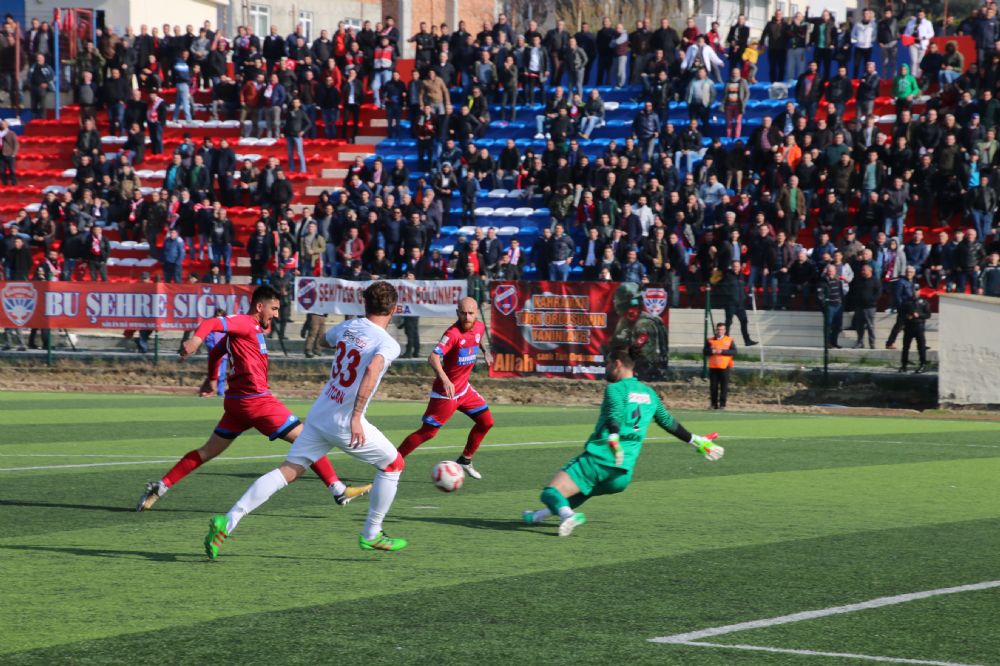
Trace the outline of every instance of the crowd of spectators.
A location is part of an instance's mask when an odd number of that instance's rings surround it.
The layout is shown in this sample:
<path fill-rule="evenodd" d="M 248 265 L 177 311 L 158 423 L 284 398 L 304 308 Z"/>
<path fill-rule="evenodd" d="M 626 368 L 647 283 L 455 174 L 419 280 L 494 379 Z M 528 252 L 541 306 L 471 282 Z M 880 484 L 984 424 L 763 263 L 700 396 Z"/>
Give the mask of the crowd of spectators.
<path fill-rule="evenodd" d="M 898 310 L 916 285 L 1000 295 L 1000 236 L 996 233 L 1000 50 L 996 5 L 990 3 L 942 32 L 974 37 L 978 61 L 966 63 L 952 42 L 939 54 L 933 26 L 922 11 L 905 17 L 864 9 L 848 24 L 829 14 L 774 15 L 755 40 L 742 16 L 723 36 L 717 23 L 703 33 L 693 19 L 678 33 L 666 19 L 626 27 L 607 18 L 594 31 L 586 22 L 574 33 L 561 21 L 545 32 L 532 20 L 516 31 L 504 15 L 478 26 L 427 26 L 405 39 L 389 16 L 383 22 L 280 35 L 275 25 L 263 39 L 244 26 L 225 36 L 209 25 L 98 31 L 96 43 L 85 43 L 72 68 L 74 101 L 81 106 L 81 126 L 74 152 L 76 174 L 64 193 L 47 193 L 35 215 L 23 211 L 7 225 L 3 258 L 6 278 L 74 279 L 84 265 L 92 279 L 107 279 L 108 242 L 101 228 L 116 228 L 121 239 L 147 240 L 168 282 L 181 280 L 184 262 L 209 260 L 206 280 L 230 280 L 234 245 L 249 254 L 253 282 L 286 281 L 296 274 L 476 279 L 626 280 L 667 288 L 672 307 L 694 304 L 705 285 L 714 285 L 742 308 L 746 289 L 760 290 L 759 307 L 825 306 L 834 332 L 846 307 L 861 340 L 883 291 Z M 286 173 L 307 168 L 303 145 L 314 137 L 356 139 L 363 103 L 384 110 L 390 137 L 414 140 L 421 170 L 411 174 L 403 160 L 352 164 L 341 188 L 309 201 L 297 195 Z M 210 91 L 210 117 L 240 120 L 242 135 L 285 138 L 288 162 L 240 163 L 228 140 L 186 138 L 173 152 L 162 188 L 144 197 L 137 171 L 148 153 L 161 153 L 167 120 L 191 119 L 195 90 Z M 531 202 L 541 198 L 552 217 L 527 247 L 487 229 L 461 237 L 447 257 L 431 246 L 449 224 L 474 224 L 478 192 L 498 187 L 517 189 Z M 38 114 L 53 83 L 51 29 L 42 21 L 23 29 L 27 71 L 0 81 L 12 99 L 25 90 Z M 779 82 L 769 93 L 789 95 L 785 108 L 754 123 L 743 121 L 757 79 Z M 641 106 L 627 129 L 608 128 L 604 85 L 627 90 Z M 527 121 L 542 150 L 511 140 L 499 151 L 476 144 L 491 128 Z M 0 123 L 2 183 L 15 182 L 16 135 Z M 237 232 L 226 211 L 236 204 L 260 207 L 260 216 L 249 236 Z M 414 45 L 415 69 L 406 81 L 396 69 L 403 38 Z M 108 158 L 100 134 L 126 136 L 120 152 Z M 9 47 L 12 18 L 0 32 L 0 51 Z M 686 108 L 689 121 L 675 125 L 671 109 Z M 915 65 L 898 64 L 901 48 Z M 757 70 L 763 54 L 768 72 Z"/>

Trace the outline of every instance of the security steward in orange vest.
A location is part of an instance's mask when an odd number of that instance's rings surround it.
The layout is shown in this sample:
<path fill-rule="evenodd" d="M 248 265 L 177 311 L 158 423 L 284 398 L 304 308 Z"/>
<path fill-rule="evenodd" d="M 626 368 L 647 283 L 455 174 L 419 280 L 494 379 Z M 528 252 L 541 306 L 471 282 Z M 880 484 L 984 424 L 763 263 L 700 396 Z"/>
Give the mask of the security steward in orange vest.
<path fill-rule="evenodd" d="M 715 336 L 707 339 L 703 349 L 703 354 L 708 360 L 710 384 L 711 409 L 725 409 L 727 400 L 730 370 L 733 366 L 736 352 L 736 346 L 732 339 L 727 334 L 727 326 L 723 323 L 717 323 Z"/>

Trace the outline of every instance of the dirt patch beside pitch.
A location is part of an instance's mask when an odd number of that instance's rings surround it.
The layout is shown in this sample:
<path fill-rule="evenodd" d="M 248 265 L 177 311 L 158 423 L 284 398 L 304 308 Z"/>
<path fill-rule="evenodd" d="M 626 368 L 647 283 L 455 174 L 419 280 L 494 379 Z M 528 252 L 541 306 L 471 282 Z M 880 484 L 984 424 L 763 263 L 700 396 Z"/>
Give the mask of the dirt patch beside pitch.
<path fill-rule="evenodd" d="M 0 366 L 0 391 L 113 392 L 176 395 L 192 395 L 203 380 L 204 360 L 186 363 L 167 361 L 155 366 L 151 364 L 77 360 L 61 361 L 53 369 L 24 362 Z M 735 375 L 731 388 L 728 408 L 733 411 L 834 414 L 863 416 L 920 415 L 922 410 L 932 408 L 925 395 L 891 391 L 874 384 L 853 384 L 848 387 L 823 388 L 796 381 L 753 382 Z M 604 382 L 551 379 L 492 379 L 479 372 L 472 381 L 491 404 L 575 405 L 596 406 L 601 402 Z M 326 377 L 326 363 L 291 363 L 272 367 L 271 385 L 276 394 L 283 397 L 313 399 Z M 379 399 L 423 401 L 428 394 L 432 379 L 424 365 L 394 367 L 379 389 Z M 708 407 L 708 382 L 697 377 L 652 384 L 672 409 L 702 409 Z M 1000 420 L 996 411 L 935 411 L 927 416 Z"/>

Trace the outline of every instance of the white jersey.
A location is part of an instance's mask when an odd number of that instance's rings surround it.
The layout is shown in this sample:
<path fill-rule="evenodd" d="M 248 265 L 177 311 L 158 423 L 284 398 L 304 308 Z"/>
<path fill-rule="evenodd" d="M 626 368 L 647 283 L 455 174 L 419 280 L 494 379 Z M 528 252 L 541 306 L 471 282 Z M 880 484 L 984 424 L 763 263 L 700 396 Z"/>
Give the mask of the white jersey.
<path fill-rule="evenodd" d="M 321 393 L 309 411 L 307 423 L 329 433 L 349 432 L 358 388 L 369 365 L 376 355 L 381 355 L 386 360 L 378 382 L 390 365 L 400 354 L 400 346 L 384 329 L 374 324 L 367 317 L 344 321 L 326 332 L 326 340 L 333 349 L 334 353 L 330 376 Z"/>

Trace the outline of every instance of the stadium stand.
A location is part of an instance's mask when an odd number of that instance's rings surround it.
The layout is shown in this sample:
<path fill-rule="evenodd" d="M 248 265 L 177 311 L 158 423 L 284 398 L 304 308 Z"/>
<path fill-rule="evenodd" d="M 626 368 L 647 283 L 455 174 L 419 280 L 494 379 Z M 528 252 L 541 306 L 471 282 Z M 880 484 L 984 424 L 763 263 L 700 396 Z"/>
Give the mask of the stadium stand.
<path fill-rule="evenodd" d="M 5 278 L 86 279 L 88 225 L 102 225 L 110 242 L 109 280 L 134 280 L 147 271 L 160 278 L 165 229 L 176 226 L 185 243 L 183 275 L 262 282 L 290 272 L 343 275 L 360 259 L 366 274 L 464 278 L 470 268 L 489 278 L 630 280 L 669 288 L 673 307 L 699 306 L 705 285 L 736 292 L 754 288 L 762 307 L 812 307 L 830 292 L 820 276 L 829 262 L 846 287 L 868 262 L 883 287 L 880 307 L 895 307 L 914 290 L 905 266 L 914 266 L 918 294 L 993 288 L 980 278 L 1000 246 L 995 228 L 998 103 L 994 98 L 1000 65 L 992 45 L 976 54 L 986 67 L 963 60 L 967 44 L 987 44 L 977 31 L 984 20 L 996 32 L 995 8 L 975 12 L 944 45 L 927 37 L 924 16 L 875 18 L 866 9 L 852 26 L 823 17 L 771 18 L 758 42 L 736 24 L 724 42 L 716 30 L 605 26 L 594 32 L 542 31 L 531 21 L 517 37 L 505 18 L 470 35 L 463 22 L 454 33 L 422 30 L 412 37 L 416 60 L 399 59 L 401 37 L 392 22 L 326 31 L 311 44 L 273 33 L 262 40 L 242 26 L 231 40 L 207 27 L 166 39 L 143 34 L 99 34 L 95 48 L 81 41 L 58 121 L 42 84 L 51 79 L 51 53 L 38 46 L 47 26 L 4 23 L 2 52 L 22 48 L 23 71 L 4 79 L 7 97 L 16 106 L 2 132 L 16 135 L 16 184 L 0 184 L 0 212 L 5 222 Z M 873 26 L 898 36 L 899 69 L 876 47 L 866 52 L 852 36 Z M 20 233 L 33 253 L 29 275 L 24 275 L 12 239 Z M 917 78 L 905 71 L 915 43 L 921 56 Z M 774 61 L 802 49 L 802 66 Z M 784 69 L 786 81 L 762 82 L 766 74 Z M 76 220 L 81 238 L 67 238 L 69 222 Z"/>

